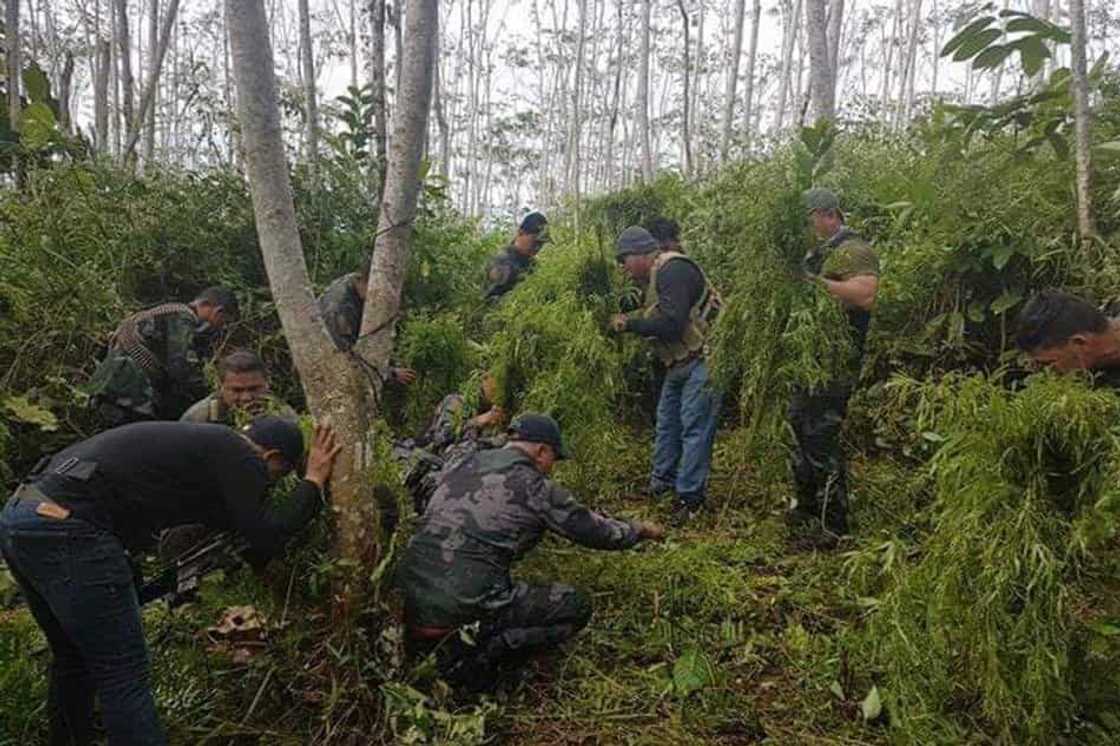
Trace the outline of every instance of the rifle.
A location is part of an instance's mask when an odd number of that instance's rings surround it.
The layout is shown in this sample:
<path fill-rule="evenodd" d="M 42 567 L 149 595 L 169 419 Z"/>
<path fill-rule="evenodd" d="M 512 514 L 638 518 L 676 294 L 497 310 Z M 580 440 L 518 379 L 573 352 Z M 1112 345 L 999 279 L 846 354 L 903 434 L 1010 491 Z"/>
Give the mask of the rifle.
<path fill-rule="evenodd" d="M 230 532 L 222 532 L 206 536 L 200 542 L 178 555 L 164 566 L 152 580 L 138 586 L 139 603 L 143 605 L 159 600 L 166 600 L 171 609 L 193 600 L 197 595 L 203 578 L 219 570 L 232 570 L 244 563 L 242 556 L 249 546 L 247 541 Z"/>

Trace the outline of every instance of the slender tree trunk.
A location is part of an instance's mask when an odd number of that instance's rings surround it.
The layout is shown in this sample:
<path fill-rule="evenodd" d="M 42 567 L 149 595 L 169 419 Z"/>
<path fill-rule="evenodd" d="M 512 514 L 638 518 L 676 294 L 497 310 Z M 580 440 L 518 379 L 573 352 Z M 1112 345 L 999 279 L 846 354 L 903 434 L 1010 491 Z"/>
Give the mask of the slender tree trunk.
<path fill-rule="evenodd" d="M 749 145 L 755 129 L 752 118 L 755 84 L 755 70 L 757 57 L 760 21 L 761 21 L 761 0 L 753 0 L 751 27 L 751 37 L 749 46 L 744 95 L 744 148 L 749 150 Z"/>
<path fill-rule="evenodd" d="M 911 120 L 915 103 L 916 89 L 916 77 L 918 44 L 921 27 L 922 0 L 911 0 L 912 10 L 911 26 L 907 56 L 905 90 L 905 100 L 901 122 L 902 127 L 908 126 Z"/>
<path fill-rule="evenodd" d="M 383 188 L 387 158 L 387 119 L 385 48 L 385 30 L 386 0 L 371 0 L 370 5 L 371 32 L 370 55 L 372 98 L 374 121 L 374 137 L 376 146 L 374 167 L 371 172 L 375 182 L 375 192 L 379 204 Z"/>
<path fill-rule="evenodd" d="M 651 0 L 642 0 L 642 12 L 640 24 L 641 39 L 639 57 L 638 100 L 638 126 L 640 130 L 641 146 L 641 174 L 644 181 L 653 181 L 654 166 L 650 140 L 649 103 L 649 71 L 651 24 Z"/>
<path fill-rule="evenodd" d="M 787 23 L 783 35 L 783 42 L 778 101 L 777 121 L 775 130 L 779 132 L 784 129 L 785 118 L 792 82 L 794 49 L 797 36 L 799 32 L 801 7 L 802 0 L 793 0 L 792 8 L 786 6 L 791 12 L 787 17 Z"/>
<path fill-rule="evenodd" d="M 833 97 L 835 101 L 837 87 L 839 80 L 841 42 L 843 34 L 844 11 L 845 7 L 844 0 L 832 0 L 829 10 L 827 35 L 829 47 L 829 59 L 832 76 Z"/>
<path fill-rule="evenodd" d="M 5 25 L 8 107 L 9 125 L 13 131 L 19 131 L 22 110 L 21 99 L 22 75 L 21 52 L 22 39 L 20 29 L 20 0 L 7 0 L 5 10 Z"/>
<path fill-rule="evenodd" d="M 442 93 L 443 83 L 437 54 L 437 60 L 433 68 L 433 108 L 439 132 L 440 152 L 440 162 L 439 173 L 446 182 L 450 176 L 451 147 L 450 140 L 450 127 L 446 116 Z"/>
<path fill-rule="evenodd" d="M 1090 144 L 1091 115 L 1089 103 L 1089 90 L 1086 54 L 1086 21 L 1084 0 L 1070 0 L 1069 9 L 1072 32 L 1071 55 L 1072 88 L 1074 103 L 1075 126 L 1076 182 L 1078 233 L 1082 241 L 1087 241 L 1096 235 L 1091 194 L 1091 180 L 1092 168 Z"/>
<path fill-rule="evenodd" d="M 159 57 L 159 41 L 160 37 L 159 14 L 159 0 L 149 0 L 149 13 L 148 40 L 149 44 L 148 61 L 150 72 L 154 79 L 158 79 L 159 75 L 155 75 L 156 61 Z M 159 85 L 157 83 L 152 92 L 151 112 L 145 119 L 145 129 L 143 153 L 143 157 L 146 168 L 151 168 L 154 164 L 156 121 L 155 111 L 157 106 Z"/>
<path fill-rule="evenodd" d="M 314 54 L 311 32 L 309 4 L 308 0 L 299 0 L 298 5 L 300 32 L 300 43 L 302 62 L 302 73 L 305 103 L 306 144 L 307 148 L 306 155 L 313 183 L 318 181 L 319 130 L 319 122 Z"/>
<path fill-rule="evenodd" d="M 727 162 L 734 113 L 739 63 L 742 51 L 742 42 L 745 12 L 745 0 L 735 0 L 734 13 L 734 34 L 729 56 L 726 80 L 724 106 L 720 145 L 720 162 Z"/>
<path fill-rule="evenodd" d="M 374 248 L 360 337 L 356 346 L 357 353 L 381 370 L 388 369 L 393 344 L 394 330 L 400 307 L 400 297 L 405 277 L 420 186 L 421 157 L 431 104 L 433 76 L 430 72 L 435 61 L 439 30 L 438 0 L 408 0 L 405 18 L 405 43 L 401 60 L 401 90 L 393 117 L 393 136 L 384 194 L 380 210 L 377 237 Z"/>
<path fill-rule="evenodd" d="M 116 27 L 118 51 L 118 63 L 120 67 L 120 80 L 123 108 L 122 113 L 125 132 L 131 130 L 135 119 L 134 94 L 134 81 L 131 57 L 131 41 L 128 14 L 128 0 L 117 0 L 116 7 Z"/>
<path fill-rule="evenodd" d="M 59 85 L 60 119 L 60 125 L 65 133 L 73 133 L 73 123 L 71 105 L 73 76 L 75 68 L 75 61 L 73 53 L 67 50 Z"/>
<path fill-rule="evenodd" d="M 572 107 L 570 138 L 571 159 L 569 177 L 570 190 L 574 200 L 577 233 L 579 229 L 581 186 L 581 154 L 580 143 L 582 131 L 581 93 L 583 84 L 583 74 L 587 20 L 587 0 L 580 0 L 579 11 L 579 21 L 574 78 L 571 103 Z"/>
<path fill-rule="evenodd" d="M 359 80 L 358 75 L 359 59 L 357 25 L 357 15 L 356 4 L 357 0 L 349 0 L 348 5 L 349 15 L 348 19 L 349 25 L 348 33 L 350 52 L 349 56 L 350 68 L 350 86 L 355 89 L 359 89 Z"/>
<path fill-rule="evenodd" d="M 172 32 L 177 16 L 180 0 L 170 0 L 165 17 L 156 56 L 152 64 L 149 78 L 144 87 L 139 110 L 127 119 L 129 125 L 126 142 L 121 159 L 125 163 L 134 163 L 135 151 L 140 139 L 142 125 L 152 109 L 162 67 L 168 48 Z"/>
<path fill-rule="evenodd" d="M 689 17 L 683 0 L 678 0 L 678 8 L 682 18 L 682 24 L 684 47 L 684 52 L 682 108 L 682 123 L 681 127 L 682 147 L 682 172 L 686 177 L 692 174 L 692 159 L 691 136 L 689 123 L 690 105 L 691 98 L 690 93 L 691 63 L 690 57 L 689 22 Z"/>
<path fill-rule="evenodd" d="M 816 123 L 824 119 L 833 120 L 835 116 L 835 94 L 833 86 L 834 79 L 830 62 L 829 42 L 827 37 L 826 0 L 806 0 L 806 27 L 808 34 L 811 68 L 810 83 L 813 106 L 813 119 Z"/>
<path fill-rule="evenodd" d="M 272 293 L 311 412 L 318 421 L 330 421 L 344 447 L 335 466 L 331 484 L 332 506 L 338 525 L 337 549 L 341 557 L 356 567 L 351 583 L 364 576 L 377 555 L 378 515 L 363 475 L 368 459 L 367 438 L 370 397 L 356 365 L 342 352 L 336 350 L 318 313 L 300 241 L 284 147 L 273 60 L 263 0 L 225 0 L 237 92 L 238 107 L 243 133 L 245 163 L 251 189 L 258 235 Z M 359 589 L 344 582 L 337 595 L 339 615 L 348 615 Z"/>
<path fill-rule="evenodd" d="M 95 150 L 101 154 L 107 154 L 109 147 L 109 85 L 111 74 L 111 45 L 109 41 L 100 38 L 97 42 L 97 51 L 95 68 L 96 72 L 94 84 L 95 138 Z"/>

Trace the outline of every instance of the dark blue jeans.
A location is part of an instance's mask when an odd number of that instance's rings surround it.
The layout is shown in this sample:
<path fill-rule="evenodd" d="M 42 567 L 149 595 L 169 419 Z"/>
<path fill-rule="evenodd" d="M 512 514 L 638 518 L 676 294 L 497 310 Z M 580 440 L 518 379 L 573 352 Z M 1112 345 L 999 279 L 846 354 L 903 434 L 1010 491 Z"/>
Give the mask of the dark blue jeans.
<path fill-rule="evenodd" d="M 666 373 L 658 404 L 653 463 L 650 485 L 655 494 L 674 489 L 682 501 L 695 505 L 703 503 L 718 418 L 721 397 L 710 385 L 707 367 L 703 358 L 668 369 Z"/>
<path fill-rule="evenodd" d="M 54 746 L 83 746 L 94 742 L 92 718 L 95 693 L 99 697 L 103 720 L 110 746 L 149 746 L 167 743 L 156 713 L 150 682 L 150 663 L 131 569 L 121 542 L 114 535 L 76 518 L 58 519 L 37 514 L 38 502 L 14 497 L 0 515 L 0 549 L 23 592 L 31 612 L 47 638 L 52 654 L 49 690 L 50 743 Z"/>

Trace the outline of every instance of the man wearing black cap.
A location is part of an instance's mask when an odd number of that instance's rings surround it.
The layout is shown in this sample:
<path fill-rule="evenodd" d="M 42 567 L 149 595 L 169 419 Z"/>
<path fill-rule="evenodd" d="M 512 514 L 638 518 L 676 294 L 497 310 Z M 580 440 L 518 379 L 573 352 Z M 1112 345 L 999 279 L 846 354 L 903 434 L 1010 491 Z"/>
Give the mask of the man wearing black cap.
<path fill-rule="evenodd" d="M 845 225 L 837 195 L 828 189 L 814 188 L 802 194 L 808 221 L 822 243 L 808 252 L 803 261 L 806 279 L 819 284 L 846 312 L 853 352 L 844 370 L 838 371 L 830 384 L 812 391 L 804 389 L 793 392 L 789 410 L 789 419 L 795 440 L 792 457 L 795 496 L 789 516 L 791 526 L 796 532 L 808 531 L 803 538 L 831 545 L 848 532 L 847 509 L 847 470 L 841 442 L 841 432 L 849 399 L 859 377 L 864 345 L 879 284 L 879 259 L 869 244 Z"/>
<path fill-rule="evenodd" d="M 303 481 L 281 507 L 271 508 L 264 499 L 270 484 L 294 468 L 303 458 L 303 438 L 296 424 L 274 417 L 261 417 L 240 432 L 220 425 L 168 422 L 137 423 L 109 430 L 60 451 L 19 486 L 0 515 L 0 549 L 52 651 L 48 706 L 52 743 L 93 743 L 93 697 L 97 695 L 110 744 L 166 744 L 155 708 L 150 682 L 150 665 L 131 566 L 125 551 L 149 548 L 159 530 L 189 522 L 237 532 L 249 542 L 249 562 L 258 566 L 282 551 L 286 543 L 318 513 L 339 447 L 329 427 L 316 427 Z"/>
<path fill-rule="evenodd" d="M 585 626 L 591 617 L 591 604 L 583 593 L 563 584 L 532 585 L 511 580 L 510 567 L 538 543 L 547 530 L 594 549 L 621 550 L 644 540 L 661 540 L 664 530 L 653 524 L 617 520 L 595 513 L 577 502 L 572 493 L 547 478 L 555 462 L 567 456 L 556 421 L 540 414 L 524 414 L 514 420 L 508 431 L 510 440 L 504 448 L 477 452 L 442 474 L 441 481 L 398 568 L 396 583 L 404 591 L 408 642 L 415 653 L 440 644 L 442 673 L 452 682 L 482 689 L 492 687 L 500 666 L 529 653 L 560 644 Z M 473 647 L 464 647 L 449 639 L 458 628 L 478 622 Z"/>
<path fill-rule="evenodd" d="M 513 240 L 499 255 L 492 259 L 487 271 L 487 288 L 484 295 L 486 299 L 498 298 L 511 290 L 531 267 L 533 259 L 547 240 L 547 219 L 541 212 L 532 212 L 524 217 Z"/>
<path fill-rule="evenodd" d="M 654 496 L 676 491 L 677 500 L 673 510 L 674 523 L 684 523 L 703 507 L 720 401 L 720 395 L 711 387 L 705 357 L 708 331 L 720 308 L 720 297 L 695 261 L 677 252 L 664 251 L 654 237 L 644 228 L 633 226 L 624 231 L 618 239 L 616 255 L 628 275 L 646 288 L 644 310 L 630 317 L 621 313 L 611 319 L 613 331 L 635 333 L 651 340 L 656 354 L 666 370 L 657 408 L 654 454 L 649 487 Z"/>

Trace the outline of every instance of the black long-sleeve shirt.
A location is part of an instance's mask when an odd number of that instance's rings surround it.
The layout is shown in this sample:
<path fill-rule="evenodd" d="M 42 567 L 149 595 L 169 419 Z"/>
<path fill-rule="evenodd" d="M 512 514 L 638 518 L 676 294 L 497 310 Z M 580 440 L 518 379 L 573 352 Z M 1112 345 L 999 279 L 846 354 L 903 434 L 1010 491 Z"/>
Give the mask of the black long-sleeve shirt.
<path fill-rule="evenodd" d="M 270 485 L 265 463 L 240 433 L 222 425 L 171 422 L 144 422 L 111 429 L 56 453 L 44 471 L 28 480 L 51 499 L 70 509 L 74 516 L 115 533 L 129 549 L 147 548 L 158 531 L 176 525 L 200 523 L 219 530 L 234 530 L 249 542 L 253 560 L 262 562 L 280 553 L 285 543 L 316 515 L 322 502 L 316 484 L 303 480 L 282 507 L 271 507 L 265 499 Z M 63 474 L 56 473 L 75 458 L 79 461 Z"/>
<path fill-rule="evenodd" d="M 626 330 L 644 337 L 653 337 L 668 343 L 679 341 L 684 333 L 691 308 L 702 298 L 705 287 L 703 275 L 690 261 L 671 258 L 656 274 L 656 290 L 658 298 L 658 313 L 649 318 L 630 317 L 626 324 Z"/>

